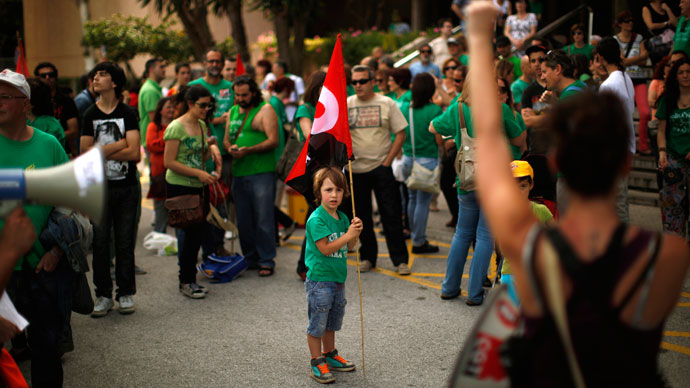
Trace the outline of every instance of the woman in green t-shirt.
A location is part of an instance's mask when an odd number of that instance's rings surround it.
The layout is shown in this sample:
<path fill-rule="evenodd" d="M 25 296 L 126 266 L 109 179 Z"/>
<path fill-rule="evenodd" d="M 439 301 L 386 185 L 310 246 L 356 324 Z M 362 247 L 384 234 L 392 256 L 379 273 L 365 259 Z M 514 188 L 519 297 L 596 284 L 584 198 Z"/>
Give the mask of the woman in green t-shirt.
<path fill-rule="evenodd" d="M 55 137 L 66 151 L 65 136 L 64 131 L 59 121 L 54 117 L 53 112 L 50 87 L 37 79 L 28 79 L 31 91 L 31 99 L 30 97 L 31 109 L 27 115 L 27 125 L 43 131 Z"/>
<path fill-rule="evenodd" d="M 203 186 L 213 183 L 218 179 L 217 174 L 213 175 L 206 172 L 204 168 L 205 161 L 210 157 L 209 143 L 208 132 L 204 119 L 208 110 L 212 108 L 211 95 L 207 89 L 199 85 L 194 85 L 189 88 L 185 95 L 185 102 L 182 116 L 170 123 L 166 129 L 164 136 L 165 143 L 164 160 L 166 168 L 167 196 L 172 198 L 184 195 L 201 195 L 204 203 L 204 214 L 208 213 L 208 188 Z M 175 230 L 178 239 L 179 261 L 179 289 L 182 294 L 193 299 L 199 299 L 204 297 L 206 293 L 205 289 L 196 283 L 196 265 L 198 253 L 201 246 L 203 234 L 206 229 L 201 224 Z"/>
<path fill-rule="evenodd" d="M 300 137 L 300 141 L 304 141 L 308 136 L 311 131 L 312 124 L 315 116 L 315 110 L 324 81 L 325 81 L 326 73 L 322 71 L 316 71 L 308 79 L 303 98 L 303 104 L 299 106 L 294 118 L 295 124 Z"/>
<path fill-rule="evenodd" d="M 577 23 L 570 28 L 570 32 L 571 44 L 563 47 L 562 50 L 566 52 L 566 54 L 570 55 L 577 54 L 582 54 L 586 56 L 588 60 L 592 60 L 592 52 L 595 48 L 590 44 L 588 44 L 586 40 L 585 29 L 581 23 Z"/>
<path fill-rule="evenodd" d="M 668 75 L 664 92 L 659 100 L 656 116 L 659 120 L 657 140 L 659 152 L 659 168 L 663 174 L 662 186 L 660 194 L 661 198 L 662 226 L 665 232 L 670 232 L 686 238 L 689 210 L 688 206 L 690 194 L 687 186 L 690 179 L 690 123 L 690 60 L 683 58 L 675 62 Z"/>
<path fill-rule="evenodd" d="M 412 77 L 410 70 L 406 68 L 398 68 L 393 70 L 389 73 L 388 82 L 389 90 L 395 94 L 390 96 L 397 104 L 400 109 L 405 102 L 410 103 L 412 98 L 411 92 L 409 90 Z"/>
<path fill-rule="evenodd" d="M 433 119 L 442 114 L 442 109 L 431 101 L 436 89 L 434 79 L 428 72 L 418 73 L 414 79 L 412 87 L 412 104 L 404 104 L 402 112 L 409 124 L 405 130 L 406 137 L 403 147 L 402 171 L 405 179 L 409 177 L 415 162 L 430 170 L 435 169 L 438 163 L 439 151 L 439 145 L 442 141 L 441 136 L 432 134 L 428 130 L 429 125 Z M 433 193 L 408 188 L 407 214 L 412 240 L 412 252 L 417 254 L 438 252 L 439 248 L 430 244 L 426 239 L 426 229 L 430 205 Z"/>

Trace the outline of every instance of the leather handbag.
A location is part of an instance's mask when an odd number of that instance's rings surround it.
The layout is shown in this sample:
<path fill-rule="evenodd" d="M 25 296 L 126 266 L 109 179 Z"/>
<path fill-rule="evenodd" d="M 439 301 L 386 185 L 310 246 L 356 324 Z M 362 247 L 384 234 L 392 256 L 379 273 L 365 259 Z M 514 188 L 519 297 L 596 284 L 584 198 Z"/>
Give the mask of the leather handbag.
<path fill-rule="evenodd" d="M 419 190 L 435 194 L 440 193 L 440 163 L 437 163 L 436 167 L 432 170 L 425 167 L 416 161 L 415 152 L 415 139 L 414 132 L 413 109 L 411 106 L 409 115 L 410 119 L 410 127 L 413 157 L 413 164 L 410 176 L 405 181 L 405 183 L 410 190 Z"/>
<path fill-rule="evenodd" d="M 183 229 L 200 223 L 204 221 L 203 189 L 201 194 L 188 194 L 166 199 L 165 206 L 168 211 L 168 222 L 171 227 Z M 203 152 L 205 141 L 205 134 L 202 126 L 202 140 L 200 154 L 200 160 L 203 160 Z"/>
<path fill-rule="evenodd" d="M 470 137 L 467 130 L 464 118 L 462 103 L 459 103 L 459 114 L 461 137 L 461 143 L 458 149 L 454 165 L 459 181 L 459 189 L 466 191 L 470 191 L 475 190 L 476 186 L 475 177 L 475 170 L 476 166 L 474 138 Z"/>

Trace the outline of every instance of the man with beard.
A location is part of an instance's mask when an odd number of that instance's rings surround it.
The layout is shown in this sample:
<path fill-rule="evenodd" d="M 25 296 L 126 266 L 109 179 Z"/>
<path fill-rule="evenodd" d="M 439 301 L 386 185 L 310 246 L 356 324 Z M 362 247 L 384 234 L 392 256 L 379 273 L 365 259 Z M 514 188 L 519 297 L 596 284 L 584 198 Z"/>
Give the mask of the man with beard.
<path fill-rule="evenodd" d="M 275 174 L 276 158 L 274 150 L 279 145 L 278 119 L 272 106 L 263 101 L 260 90 L 254 80 L 246 76 L 236 77 L 233 87 L 237 104 L 231 108 L 229 120 L 222 147 L 233 157 L 232 170 L 232 193 L 236 203 L 237 223 L 242 251 L 250 267 L 259 268 L 259 276 L 269 276 L 273 274 L 275 265 L 274 260 L 276 254 L 273 204 L 275 196 Z"/>

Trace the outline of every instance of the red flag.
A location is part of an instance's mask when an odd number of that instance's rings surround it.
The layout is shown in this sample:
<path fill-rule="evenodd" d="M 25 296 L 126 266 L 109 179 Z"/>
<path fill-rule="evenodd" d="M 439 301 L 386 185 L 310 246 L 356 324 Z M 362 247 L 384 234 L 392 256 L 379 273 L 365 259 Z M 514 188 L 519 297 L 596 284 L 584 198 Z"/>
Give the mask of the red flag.
<path fill-rule="evenodd" d="M 246 74 L 246 70 L 243 64 L 240 54 L 237 54 L 236 67 L 236 76 L 240 76 Z"/>
<path fill-rule="evenodd" d="M 22 41 L 18 36 L 18 44 L 16 50 L 16 72 L 22 74 L 28 78 L 29 74 L 25 57 L 24 48 Z"/>
<path fill-rule="evenodd" d="M 287 184 L 302 194 L 311 193 L 311 176 L 316 169 L 323 166 L 334 166 L 343 167 L 349 160 L 353 160 L 352 143 L 349 128 L 347 102 L 347 91 L 340 33 L 335 45 L 322 90 L 315 111 L 315 117 L 311 131 L 297 160 L 286 180 Z"/>

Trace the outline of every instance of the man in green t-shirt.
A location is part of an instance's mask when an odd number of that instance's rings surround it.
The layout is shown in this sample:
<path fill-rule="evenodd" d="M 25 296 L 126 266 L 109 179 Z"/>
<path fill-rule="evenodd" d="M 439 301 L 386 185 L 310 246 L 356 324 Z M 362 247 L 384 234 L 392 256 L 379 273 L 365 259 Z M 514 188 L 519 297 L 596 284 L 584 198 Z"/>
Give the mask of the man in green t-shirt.
<path fill-rule="evenodd" d="M 513 100 L 517 111 L 521 111 L 521 103 L 522 95 L 524 91 L 534 80 L 535 74 L 531 67 L 529 57 L 525 54 L 520 60 L 520 67 L 523 74 L 513 82 L 510 87 L 513 96 Z"/>
<path fill-rule="evenodd" d="M 16 260 L 22 253 L 11 254 L 12 247 L 6 244 L 7 227 L 15 225 L 17 213 L 13 213 L 11 218 L 0 220 L 0 234 L 2 238 L 0 255 L 8 260 L 0 263 L 2 283 L 7 282 L 7 291 L 19 311 L 29 321 L 28 340 L 32 355 L 31 378 L 33 386 L 62 386 L 62 369 L 59 350 L 59 342 L 62 337 L 64 317 L 59 305 L 64 303 L 58 292 L 58 286 L 63 280 L 62 272 L 66 269 L 66 261 L 62 260 L 64 253 L 59 247 L 44 247 L 37 237 L 46 226 L 52 210 L 51 206 L 28 204 L 22 207 L 30 219 L 36 232 L 19 238 L 31 238 L 32 242 L 21 241 L 23 253 L 30 244 L 29 252 Z M 31 170 L 59 165 L 68 161 L 65 151 L 55 138 L 26 124 L 27 114 L 30 108 L 30 89 L 23 75 L 5 69 L 0 74 L 0 162 L 0 168 L 17 168 Z M 6 340 L 20 332 L 13 324 L 0 317 L 0 332 Z M 17 262 L 11 275 L 7 274 L 11 270 L 13 262 Z"/>
<path fill-rule="evenodd" d="M 674 43 L 672 51 L 683 50 L 689 58 L 690 56 L 690 0 L 680 0 L 680 7 L 681 15 L 678 21 L 674 37 Z"/>
<path fill-rule="evenodd" d="M 498 58 L 505 60 L 509 62 L 513 65 L 513 79 L 518 79 L 522 74 L 520 63 L 520 59 L 511 53 L 512 47 L 510 40 L 506 36 L 502 35 L 496 39 L 496 49 Z"/>
<path fill-rule="evenodd" d="M 153 121 L 153 118 L 158 101 L 162 98 L 162 88 L 160 83 L 165 77 L 166 62 L 159 58 L 152 58 L 147 61 L 145 65 L 145 76 L 146 80 L 139 91 L 138 108 L 139 118 L 140 116 L 139 126 L 141 137 L 141 143 L 145 148 L 146 144 L 146 133 L 149 123 Z"/>

